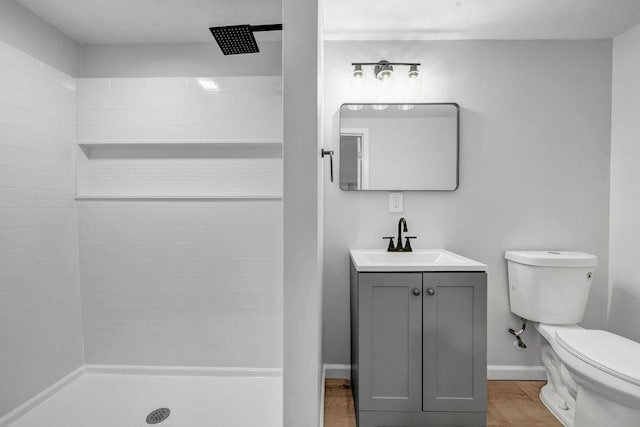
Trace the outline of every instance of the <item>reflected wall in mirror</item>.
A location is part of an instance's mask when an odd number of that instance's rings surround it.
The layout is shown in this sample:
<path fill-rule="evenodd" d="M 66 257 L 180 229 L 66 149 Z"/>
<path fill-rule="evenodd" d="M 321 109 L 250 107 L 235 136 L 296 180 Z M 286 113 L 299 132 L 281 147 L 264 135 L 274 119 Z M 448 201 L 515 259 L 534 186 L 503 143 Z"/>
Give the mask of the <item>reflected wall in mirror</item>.
<path fill-rule="evenodd" d="M 458 188 L 459 115 L 459 106 L 454 103 L 422 103 L 418 104 L 342 104 L 340 111 L 340 146 L 339 159 L 340 189 L 348 191 L 375 190 L 425 190 L 452 191 Z"/>

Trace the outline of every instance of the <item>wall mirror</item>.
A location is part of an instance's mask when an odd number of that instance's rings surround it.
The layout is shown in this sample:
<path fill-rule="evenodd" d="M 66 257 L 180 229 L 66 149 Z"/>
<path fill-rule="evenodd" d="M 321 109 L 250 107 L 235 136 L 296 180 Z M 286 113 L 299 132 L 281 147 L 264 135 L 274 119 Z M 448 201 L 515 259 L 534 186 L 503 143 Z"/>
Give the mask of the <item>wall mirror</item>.
<path fill-rule="evenodd" d="M 340 142 L 339 163 L 340 189 L 348 191 L 377 190 L 393 191 L 398 190 L 425 190 L 452 191 L 458 188 L 459 116 L 459 106 L 454 103 L 435 103 L 393 104 L 342 104 L 340 111 Z"/>

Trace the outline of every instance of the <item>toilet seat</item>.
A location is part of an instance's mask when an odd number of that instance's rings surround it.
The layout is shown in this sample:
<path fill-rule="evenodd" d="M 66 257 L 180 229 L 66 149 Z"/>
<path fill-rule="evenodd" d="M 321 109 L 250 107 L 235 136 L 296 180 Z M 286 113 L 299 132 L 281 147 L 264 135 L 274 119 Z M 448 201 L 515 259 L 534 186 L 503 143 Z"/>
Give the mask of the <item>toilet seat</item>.
<path fill-rule="evenodd" d="M 640 344 L 631 340 L 603 330 L 567 329 L 559 328 L 555 333 L 555 340 L 561 347 L 574 356 L 588 364 L 600 370 L 627 382 L 640 386 Z"/>

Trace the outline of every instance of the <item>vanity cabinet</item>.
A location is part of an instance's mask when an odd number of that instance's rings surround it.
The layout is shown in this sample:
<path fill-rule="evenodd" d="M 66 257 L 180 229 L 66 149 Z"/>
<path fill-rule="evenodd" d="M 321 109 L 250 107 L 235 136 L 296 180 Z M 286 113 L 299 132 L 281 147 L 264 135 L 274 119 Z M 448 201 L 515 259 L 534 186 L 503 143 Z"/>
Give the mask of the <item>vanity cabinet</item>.
<path fill-rule="evenodd" d="M 359 427 L 486 426 L 486 272 L 358 272 L 352 262 L 351 271 L 351 322 L 352 384 Z"/>

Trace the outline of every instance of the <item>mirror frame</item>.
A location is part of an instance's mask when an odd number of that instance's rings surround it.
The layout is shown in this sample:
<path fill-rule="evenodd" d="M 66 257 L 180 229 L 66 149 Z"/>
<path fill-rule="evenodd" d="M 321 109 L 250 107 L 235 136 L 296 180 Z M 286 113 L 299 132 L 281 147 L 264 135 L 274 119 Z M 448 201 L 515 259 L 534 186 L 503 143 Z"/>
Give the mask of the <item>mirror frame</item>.
<path fill-rule="evenodd" d="M 454 189 L 423 189 L 417 190 L 393 189 L 351 190 L 343 189 L 340 183 L 340 175 L 338 175 L 338 185 L 341 190 L 347 192 L 356 192 L 379 191 L 391 192 L 416 191 L 452 192 L 458 190 L 460 185 L 460 107 L 458 103 L 450 102 L 429 103 L 421 102 L 383 102 L 367 103 L 350 102 L 341 104 L 338 111 L 339 117 L 338 142 L 338 154 L 340 151 L 340 145 L 342 125 L 342 108 L 351 105 L 358 105 L 367 106 L 383 104 L 391 106 L 404 105 L 428 106 L 430 105 L 437 106 L 448 105 L 456 108 L 456 181 Z M 339 174 L 343 172 L 340 169 Z M 340 163 L 338 160 L 338 166 Z"/>

